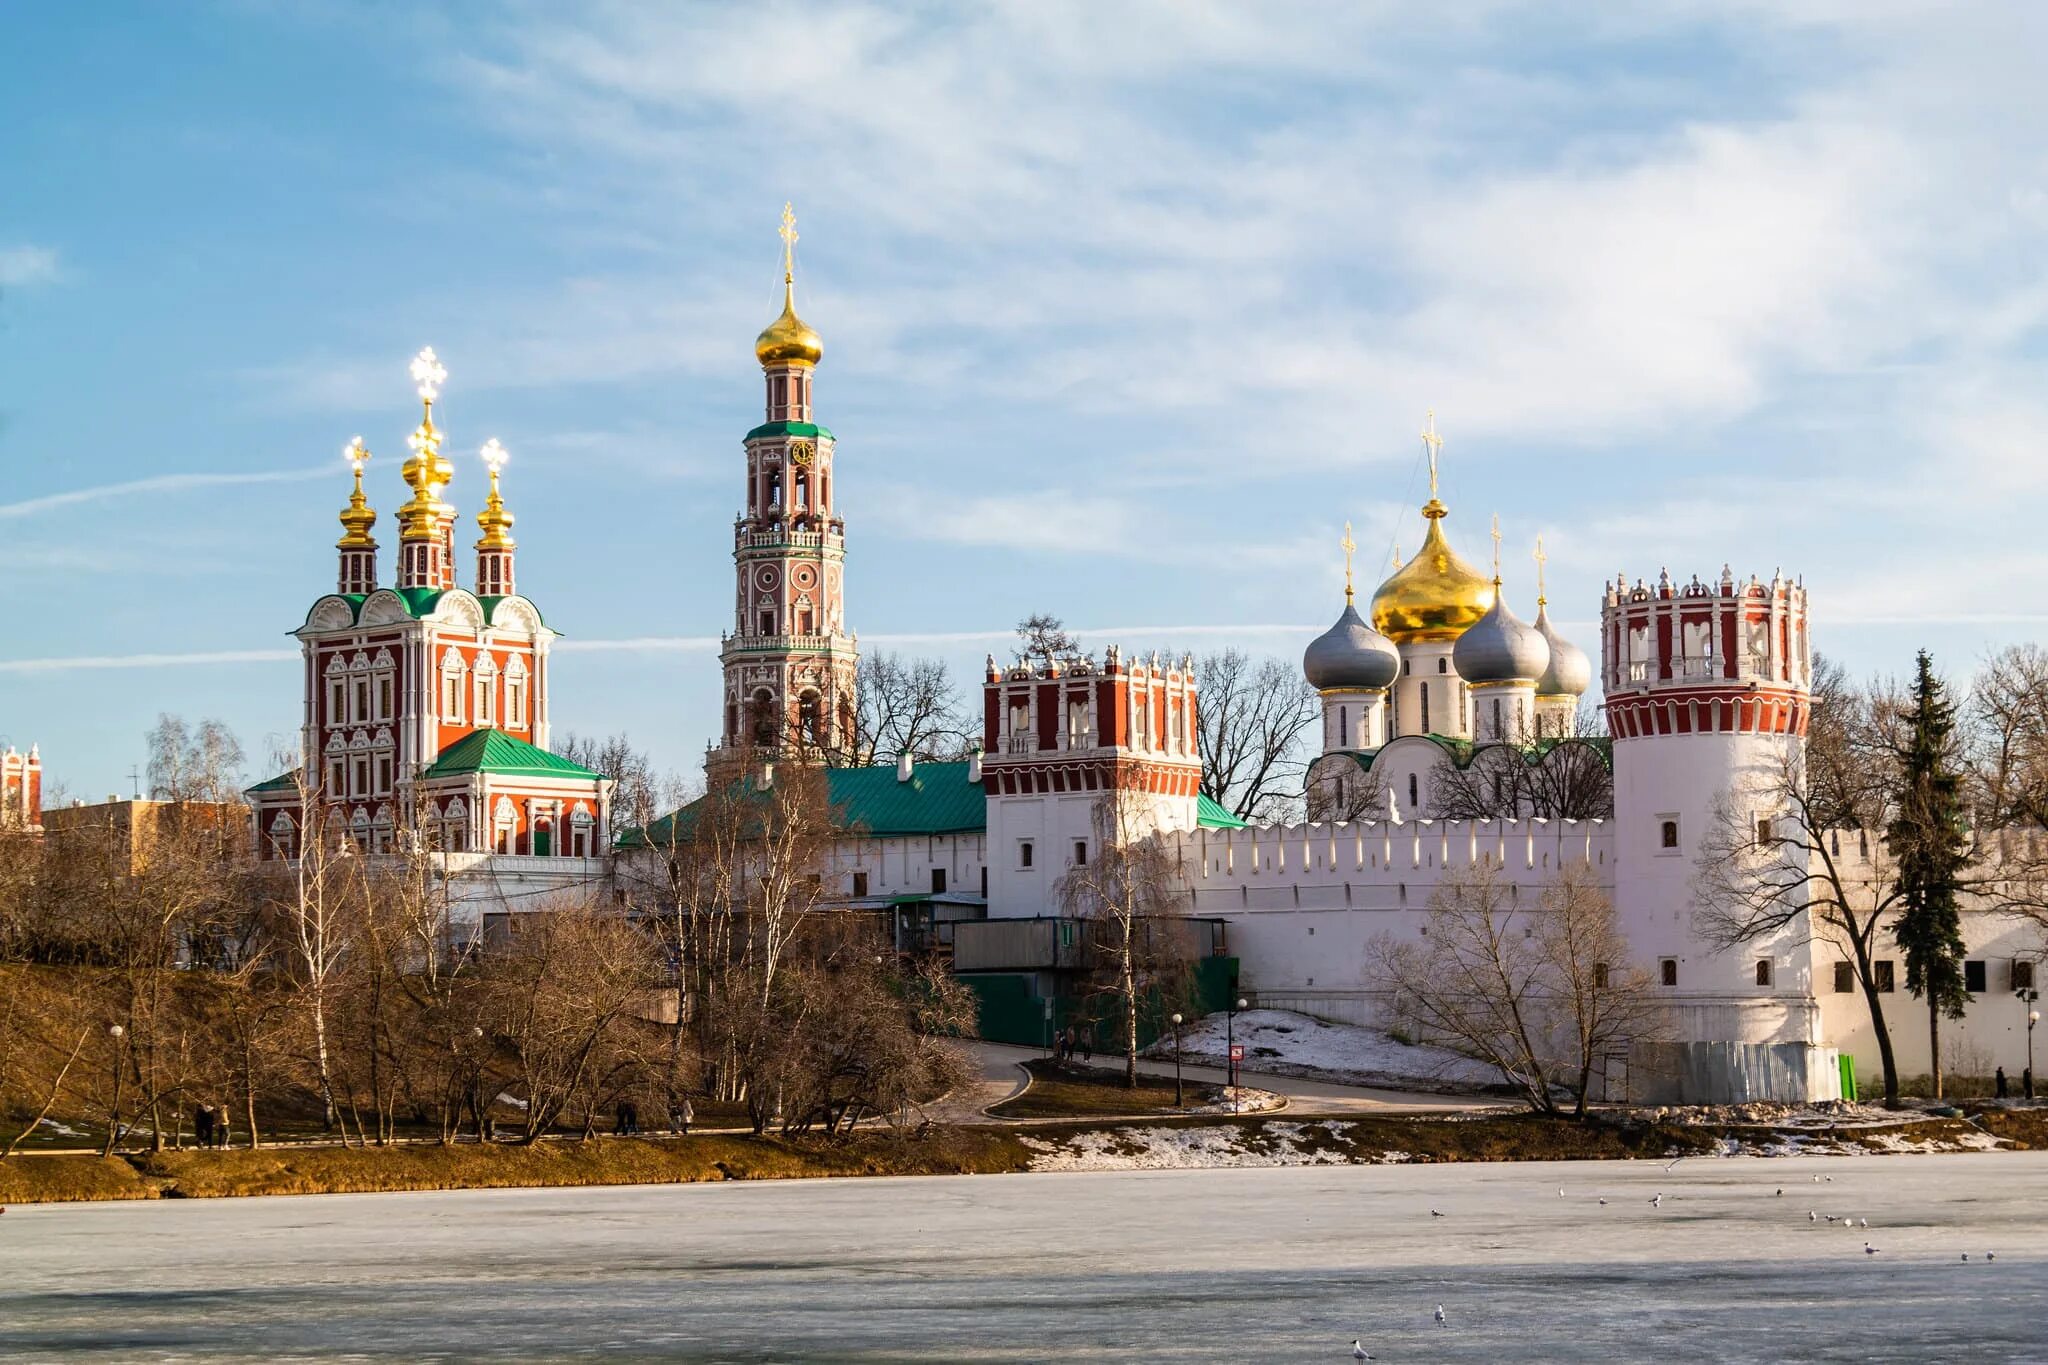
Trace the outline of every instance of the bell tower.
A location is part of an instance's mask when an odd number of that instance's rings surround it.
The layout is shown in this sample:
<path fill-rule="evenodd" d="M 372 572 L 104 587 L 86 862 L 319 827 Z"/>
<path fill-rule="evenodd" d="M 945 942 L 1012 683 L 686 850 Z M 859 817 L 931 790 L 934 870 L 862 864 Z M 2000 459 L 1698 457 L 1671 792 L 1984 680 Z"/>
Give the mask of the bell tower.
<path fill-rule="evenodd" d="M 745 434 L 745 504 L 735 523 L 735 622 L 722 641 L 724 696 L 721 738 L 710 762 L 736 758 L 743 751 L 838 759 L 845 755 L 853 738 L 856 644 L 845 628 L 843 609 L 844 526 L 836 510 L 835 443 L 832 432 L 814 421 L 813 380 L 823 349 L 819 335 L 799 318 L 794 307 L 795 215 L 785 204 L 780 231 L 783 245 L 784 296 L 781 314 L 757 338 L 756 353 L 765 381 L 765 421 Z"/>

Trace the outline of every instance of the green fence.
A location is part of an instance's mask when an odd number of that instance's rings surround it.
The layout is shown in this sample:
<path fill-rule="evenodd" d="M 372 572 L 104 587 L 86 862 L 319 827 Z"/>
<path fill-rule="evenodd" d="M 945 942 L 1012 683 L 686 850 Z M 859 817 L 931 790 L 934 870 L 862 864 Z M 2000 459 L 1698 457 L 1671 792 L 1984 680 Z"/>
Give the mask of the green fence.
<path fill-rule="evenodd" d="M 1085 1001 L 1066 994 L 1055 995 L 1050 1001 L 1035 992 L 1033 973 L 964 973 L 957 979 L 977 995 L 980 1037 L 989 1041 L 1029 1047 L 1045 1047 L 1052 1035 L 1071 1025 L 1085 1030 L 1089 1023 Z M 1227 1008 L 1239 961 L 1233 957 L 1205 957 L 1196 962 L 1190 987 L 1191 999 L 1177 1006 L 1191 1018 Z M 1139 1003 L 1139 1044 L 1145 1048 L 1168 1030 L 1167 1017 L 1173 1010 L 1156 995 Z M 1095 1022 L 1096 1050 L 1113 1052 L 1118 1033 L 1112 1020 Z"/>

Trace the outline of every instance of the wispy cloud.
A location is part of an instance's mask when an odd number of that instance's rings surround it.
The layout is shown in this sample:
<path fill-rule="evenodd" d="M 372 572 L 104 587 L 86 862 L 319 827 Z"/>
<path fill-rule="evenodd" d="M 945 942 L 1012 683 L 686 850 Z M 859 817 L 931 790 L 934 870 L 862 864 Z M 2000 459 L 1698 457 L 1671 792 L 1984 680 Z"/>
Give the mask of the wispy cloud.
<path fill-rule="evenodd" d="M 320 469 L 239 473 L 193 473 L 153 476 L 149 478 L 68 491 L 0 505 L 0 519 L 21 519 L 70 506 L 150 494 L 181 492 L 200 488 L 302 482 L 331 476 L 332 470 Z"/>
<path fill-rule="evenodd" d="M 31 245 L 0 246 L 0 288 L 12 288 L 51 283 L 60 279 L 62 274 L 58 253 L 54 249 Z"/>
<path fill-rule="evenodd" d="M 144 653 L 108 656 L 79 656 L 0 661 L 0 674 L 31 674 L 208 666 L 297 661 L 301 656 L 298 650 L 271 649 L 177 653 Z"/>

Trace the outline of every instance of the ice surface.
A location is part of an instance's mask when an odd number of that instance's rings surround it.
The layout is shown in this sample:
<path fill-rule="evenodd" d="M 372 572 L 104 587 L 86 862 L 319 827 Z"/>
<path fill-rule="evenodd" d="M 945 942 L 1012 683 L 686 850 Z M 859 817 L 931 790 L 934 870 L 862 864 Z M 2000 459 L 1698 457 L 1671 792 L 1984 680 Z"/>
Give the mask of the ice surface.
<path fill-rule="evenodd" d="M 1376 1083 L 1416 1081 L 1470 1085 L 1500 1084 L 1499 1071 L 1440 1047 L 1406 1044 L 1377 1029 L 1334 1023 L 1287 1011 L 1256 1009 L 1237 1013 L 1233 1027 L 1225 1013 L 1214 1013 L 1184 1028 L 1180 1036 L 1184 1058 L 1227 1059 L 1229 1040 L 1244 1048 L 1244 1071 L 1288 1074 L 1298 1069 L 1314 1073 L 1362 1078 Z M 1173 1042 L 1170 1035 L 1151 1047 L 1148 1056 L 1171 1058 Z"/>
<path fill-rule="evenodd" d="M 41 1358 L 67 1353 L 125 1359 L 387 1356 L 534 1358 L 597 1353 L 717 1361 L 1338 1361 L 1359 1335 L 1381 1360 L 2038 1361 L 2048 1357 L 2048 1265 L 2039 1230 L 2048 1220 L 2048 1152 L 1942 1156 L 1687 1160 L 1669 1172 L 1658 1162 L 1434 1165 L 1060 1174 L 15 1207 L 0 1219 L 0 1354 Z M 1871 1219 L 1869 1231 L 1807 1220 L 1807 1211 Z"/>

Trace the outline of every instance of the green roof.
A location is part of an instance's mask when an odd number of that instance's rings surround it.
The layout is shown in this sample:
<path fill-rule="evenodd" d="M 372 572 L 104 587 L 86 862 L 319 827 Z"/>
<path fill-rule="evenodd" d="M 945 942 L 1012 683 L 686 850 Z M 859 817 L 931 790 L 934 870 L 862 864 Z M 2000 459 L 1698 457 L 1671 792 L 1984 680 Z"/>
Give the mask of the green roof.
<path fill-rule="evenodd" d="M 475 731 L 445 748 L 423 777 L 430 779 L 484 772 L 499 775 L 532 776 L 566 779 L 601 779 L 602 775 L 498 730 L 487 729 Z"/>
<path fill-rule="evenodd" d="M 1205 793 L 1198 797 L 1197 826 L 1204 828 L 1245 828 L 1248 822 L 1230 813 Z"/>
<path fill-rule="evenodd" d="M 288 771 L 249 788 L 245 789 L 245 795 L 284 791 L 295 791 L 298 783 L 298 775 L 296 771 Z"/>
<path fill-rule="evenodd" d="M 744 439 L 748 441 L 777 436 L 800 436 L 834 440 L 833 432 L 817 423 L 794 421 L 783 421 L 766 423 L 749 430 Z"/>
<path fill-rule="evenodd" d="M 871 838 L 886 838 L 974 832 L 986 829 L 986 803 L 983 785 L 968 780 L 969 762 L 926 762 L 915 765 L 909 781 L 898 781 L 896 765 L 827 768 L 827 798 L 837 827 Z M 672 843 L 687 831 L 696 802 L 639 829 L 623 831 L 618 842 L 627 847 Z"/>

